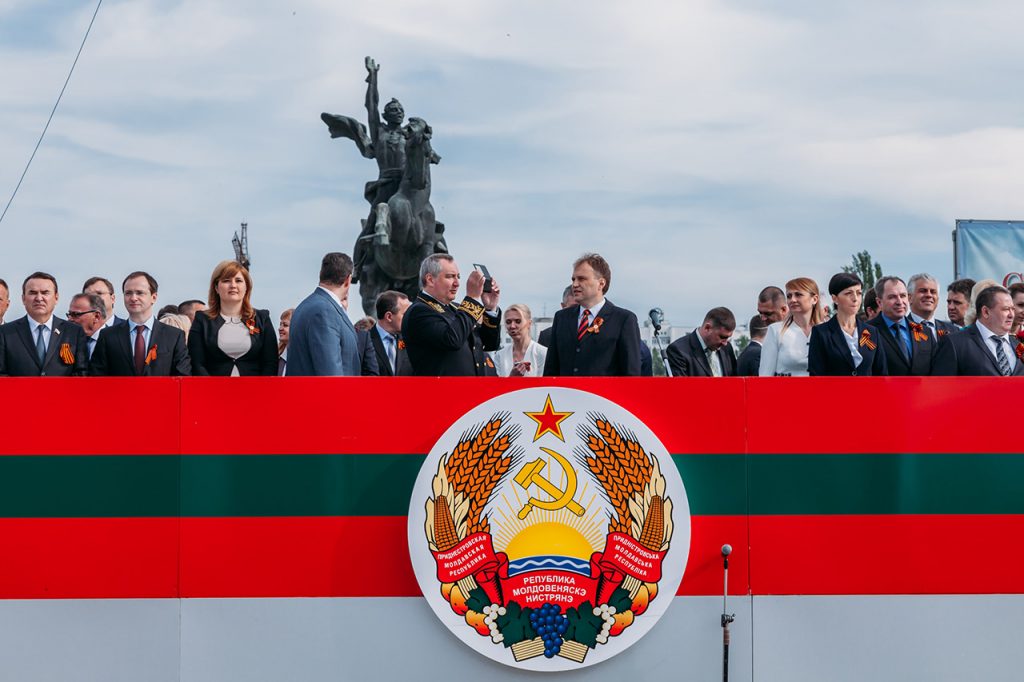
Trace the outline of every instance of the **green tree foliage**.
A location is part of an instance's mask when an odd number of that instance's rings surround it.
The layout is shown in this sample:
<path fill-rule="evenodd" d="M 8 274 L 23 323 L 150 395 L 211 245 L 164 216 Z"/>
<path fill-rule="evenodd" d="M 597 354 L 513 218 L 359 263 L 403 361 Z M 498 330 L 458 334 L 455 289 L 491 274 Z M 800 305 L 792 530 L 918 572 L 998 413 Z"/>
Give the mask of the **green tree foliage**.
<path fill-rule="evenodd" d="M 853 255 L 851 265 L 842 267 L 843 272 L 854 274 L 858 276 L 863 281 L 865 290 L 873 288 L 875 284 L 883 275 L 882 265 L 874 262 L 869 252 L 865 250 Z"/>

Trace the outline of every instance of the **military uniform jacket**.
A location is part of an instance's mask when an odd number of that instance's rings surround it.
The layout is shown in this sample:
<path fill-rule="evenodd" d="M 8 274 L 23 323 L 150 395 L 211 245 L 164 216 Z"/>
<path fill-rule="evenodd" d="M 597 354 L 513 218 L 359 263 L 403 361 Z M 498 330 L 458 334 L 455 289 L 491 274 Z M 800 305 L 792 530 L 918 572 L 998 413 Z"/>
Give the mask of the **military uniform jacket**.
<path fill-rule="evenodd" d="M 88 372 L 88 361 L 87 340 L 83 329 L 78 325 L 53 316 L 49 343 L 43 362 L 39 361 L 27 316 L 0 326 L 0 376 L 85 376 Z"/>
<path fill-rule="evenodd" d="M 443 304 L 422 291 L 404 314 L 402 326 L 402 336 L 414 376 L 496 376 L 493 363 L 484 351 L 497 350 L 500 346 L 500 309 L 496 318 L 486 315 L 481 304 L 466 296 L 459 306 Z"/>

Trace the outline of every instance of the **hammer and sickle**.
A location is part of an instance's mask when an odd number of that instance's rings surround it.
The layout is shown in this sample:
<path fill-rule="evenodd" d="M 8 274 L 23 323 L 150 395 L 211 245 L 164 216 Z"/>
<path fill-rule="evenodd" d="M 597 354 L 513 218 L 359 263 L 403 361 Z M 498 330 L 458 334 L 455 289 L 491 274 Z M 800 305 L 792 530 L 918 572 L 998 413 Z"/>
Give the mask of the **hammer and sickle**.
<path fill-rule="evenodd" d="M 564 457 L 555 451 L 547 448 L 539 448 L 554 459 L 562 468 L 567 480 L 565 491 L 561 490 L 542 475 L 545 464 L 544 460 L 539 458 L 523 466 L 514 478 L 514 482 L 525 490 L 534 484 L 552 497 L 550 501 L 540 500 L 532 496 L 518 513 L 518 519 L 525 519 L 533 508 L 543 509 L 553 511 L 563 508 L 567 508 L 576 515 L 582 517 L 586 510 L 573 500 L 577 487 L 577 480 L 576 471 Z"/>

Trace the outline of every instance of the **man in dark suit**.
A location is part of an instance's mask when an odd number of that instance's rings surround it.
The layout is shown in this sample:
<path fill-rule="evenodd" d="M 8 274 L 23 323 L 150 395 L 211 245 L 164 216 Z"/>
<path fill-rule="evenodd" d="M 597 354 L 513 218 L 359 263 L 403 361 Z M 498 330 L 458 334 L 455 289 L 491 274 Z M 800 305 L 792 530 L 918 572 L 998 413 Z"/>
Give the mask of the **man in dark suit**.
<path fill-rule="evenodd" d="M 0 376 L 80 376 L 87 373 L 88 363 L 85 335 L 81 327 L 52 315 L 59 298 L 57 283 L 53 276 L 43 272 L 34 272 L 23 283 L 22 303 L 28 315 L 0 326 Z"/>
<path fill-rule="evenodd" d="M 878 335 L 881 339 L 881 347 L 884 349 L 889 376 L 928 376 L 931 372 L 931 362 L 937 345 L 935 339 L 920 325 L 907 319 L 909 311 L 909 297 L 904 281 L 896 276 L 885 276 L 877 281 L 875 288 L 881 313 L 867 323 L 879 329 Z"/>
<path fill-rule="evenodd" d="M 560 309 L 565 309 L 575 304 L 575 300 L 573 296 L 571 284 L 564 289 L 560 306 Z M 541 331 L 538 336 L 537 343 L 546 347 L 550 347 L 551 343 L 552 329 L 549 325 L 549 327 Z"/>
<path fill-rule="evenodd" d="M 453 304 L 459 290 L 460 274 L 454 258 L 447 254 L 434 254 L 424 259 L 420 269 L 421 292 L 405 312 L 401 328 L 413 374 L 417 376 L 496 376 L 493 363 L 484 351 L 497 350 L 500 346 L 500 328 L 501 313 L 498 307 L 500 291 L 497 281 L 492 279 L 492 292 L 484 292 L 485 277 L 475 268 L 466 279 L 466 295 L 458 307 Z"/>
<path fill-rule="evenodd" d="M 976 283 L 975 280 L 968 278 L 963 278 L 950 283 L 947 288 L 947 317 L 958 329 L 965 324 L 965 316 L 969 307 L 972 291 Z"/>
<path fill-rule="evenodd" d="M 114 312 L 115 297 L 114 292 L 114 287 L 111 281 L 103 277 L 95 276 L 88 279 L 83 285 L 81 293 L 98 295 L 103 300 L 105 307 L 105 328 L 125 323 L 125 319 L 117 316 Z"/>
<path fill-rule="evenodd" d="M 324 256 L 321 264 L 318 287 L 296 307 L 290 322 L 287 376 L 360 376 L 362 372 L 362 359 L 359 353 L 356 331 L 345 310 L 352 280 L 353 264 L 349 255 L 332 251 Z"/>
<path fill-rule="evenodd" d="M 412 376 L 412 370 L 401 334 L 401 327 L 404 316 L 411 303 L 406 295 L 400 292 L 390 290 L 380 293 L 375 301 L 377 322 L 369 333 L 377 359 L 380 376 Z"/>
<path fill-rule="evenodd" d="M 9 307 L 10 299 L 9 287 L 4 279 L 0 279 L 0 325 L 4 324 L 4 317 Z"/>
<path fill-rule="evenodd" d="M 667 355 L 673 376 L 682 377 L 727 377 L 736 375 L 736 358 L 730 342 L 736 326 L 735 316 L 728 308 L 718 307 L 707 312 L 701 327 L 670 344 L 667 349 Z"/>
<path fill-rule="evenodd" d="M 959 330 L 958 326 L 950 322 L 935 319 L 936 312 L 939 302 L 939 286 L 937 280 L 927 273 L 920 273 L 912 276 L 907 283 L 910 307 L 910 312 L 907 316 L 908 320 L 921 325 L 937 343 L 942 336 Z"/>
<path fill-rule="evenodd" d="M 767 331 L 767 325 L 763 316 L 759 314 L 752 317 L 748 326 L 750 341 L 747 346 L 741 353 L 737 362 L 737 376 L 759 376 L 759 369 L 762 343 Z"/>
<path fill-rule="evenodd" d="M 628 310 L 616 307 L 605 295 L 610 287 L 611 273 L 609 263 L 598 254 L 585 254 L 574 263 L 572 278 L 572 293 L 577 304 L 556 312 L 552 326 L 552 344 L 547 352 L 544 370 L 544 376 L 639 376 L 641 371 L 641 359 L 639 325 L 635 314 Z"/>
<path fill-rule="evenodd" d="M 123 324 L 105 328 L 100 334 L 91 362 L 91 373 L 95 376 L 192 376 L 191 364 L 183 331 L 157 321 L 153 312 L 158 296 L 158 282 L 146 272 L 136 271 L 126 277 L 122 285 L 125 307 L 129 314 L 128 320 Z"/>
<path fill-rule="evenodd" d="M 1015 311 L 1010 292 L 1001 286 L 985 288 L 978 296 L 976 302 L 977 322 L 956 333 L 947 335 L 940 341 L 933 365 L 932 375 L 943 376 L 1024 376 L 1024 362 L 1015 353 L 1016 341 L 1009 333 L 1013 323 Z"/>
<path fill-rule="evenodd" d="M 105 307 L 103 299 L 99 296 L 94 294 L 80 294 L 73 295 L 67 314 L 69 320 L 79 325 L 85 332 L 88 356 L 91 360 L 100 334 L 105 327 Z"/>

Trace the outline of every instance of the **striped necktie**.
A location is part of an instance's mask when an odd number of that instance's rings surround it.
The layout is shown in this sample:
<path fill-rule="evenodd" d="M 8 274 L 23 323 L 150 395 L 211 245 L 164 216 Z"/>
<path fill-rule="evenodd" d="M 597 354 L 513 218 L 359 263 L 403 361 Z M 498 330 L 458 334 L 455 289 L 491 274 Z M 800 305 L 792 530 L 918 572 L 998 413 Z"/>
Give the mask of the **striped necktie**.
<path fill-rule="evenodd" d="M 589 320 L 590 314 L 589 309 L 584 309 L 578 329 L 577 333 L 577 337 L 578 341 L 582 339 L 590 325 L 589 324 Z"/>
<path fill-rule="evenodd" d="M 1003 347 L 1003 343 L 1001 338 L 997 336 L 990 336 L 990 338 L 996 347 L 996 357 L 999 370 L 1002 376 L 1010 376 L 1011 372 L 1011 367 L 1008 359 Z"/>

